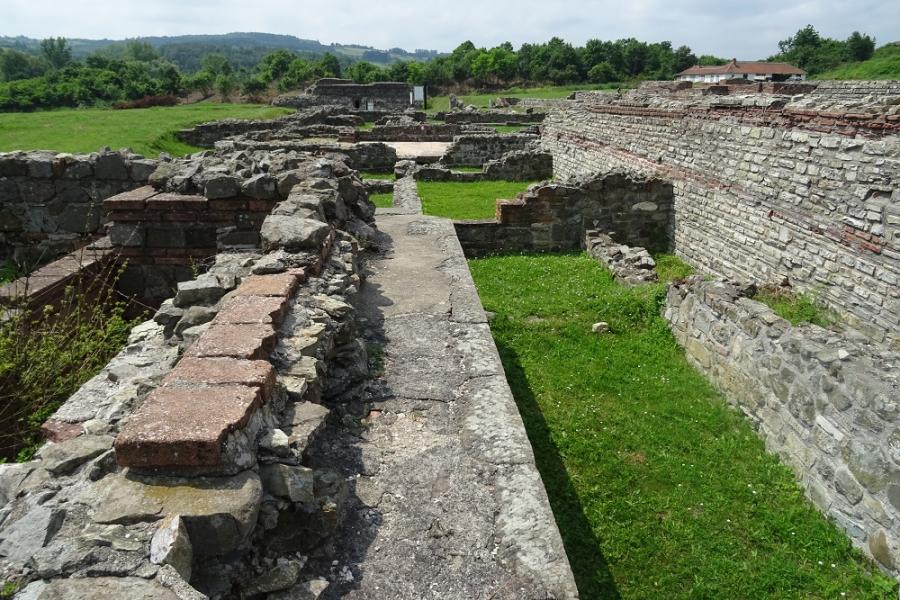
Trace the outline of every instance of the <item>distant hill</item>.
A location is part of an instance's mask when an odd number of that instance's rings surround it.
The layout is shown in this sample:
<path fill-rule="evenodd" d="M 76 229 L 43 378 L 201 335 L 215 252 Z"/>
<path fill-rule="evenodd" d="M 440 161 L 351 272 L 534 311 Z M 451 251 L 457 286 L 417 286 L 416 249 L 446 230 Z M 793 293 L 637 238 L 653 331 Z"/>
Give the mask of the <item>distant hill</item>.
<path fill-rule="evenodd" d="M 895 79 L 900 80 L 900 42 L 894 42 L 876 49 L 872 57 L 866 61 L 846 63 L 835 69 L 817 75 L 815 79 L 867 80 L 882 80 Z"/>
<path fill-rule="evenodd" d="M 204 54 L 215 52 L 225 54 L 233 66 L 250 68 L 256 65 L 263 55 L 278 49 L 287 49 L 312 59 L 328 53 L 332 53 L 345 62 L 364 60 L 383 66 L 400 60 L 429 60 L 439 55 L 435 50 L 417 50 L 410 52 L 400 48 L 383 50 L 361 45 L 323 44 L 317 41 L 298 38 L 294 36 L 251 32 L 236 32 L 219 35 L 198 35 L 143 37 L 133 39 L 151 44 L 163 56 L 187 72 L 198 71 Z M 69 40 L 75 58 L 82 58 L 101 50 L 114 52 L 130 40 L 95 40 L 74 38 Z M 40 40 L 22 36 L 14 37 L 0 36 L 0 48 L 11 48 L 34 53 L 39 52 Z"/>

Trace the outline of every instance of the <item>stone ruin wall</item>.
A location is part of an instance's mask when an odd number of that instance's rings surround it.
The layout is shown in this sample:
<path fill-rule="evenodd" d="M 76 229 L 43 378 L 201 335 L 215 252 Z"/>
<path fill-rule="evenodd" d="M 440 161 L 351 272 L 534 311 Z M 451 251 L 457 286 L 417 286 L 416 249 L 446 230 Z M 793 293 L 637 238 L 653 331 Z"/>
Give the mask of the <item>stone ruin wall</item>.
<path fill-rule="evenodd" d="M 814 325 L 793 327 L 765 305 L 748 298 L 748 291 L 727 282 L 706 281 L 700 276 L 669 286 L 664 314 L 690 362 L 745 414 L 766 443 L 766 447 L 797 473 L 798 482 L 815 505 L 834 519 L 855 544 L 877 560 L 882 567 L 897 576 L 900 565 L 900 404 L 900 353 L 885 351 L 863 335 L 850 331 L 830 331 Z"/>
<path fill-rule="evenodd" d="M 786 105 L 789 98 L 765 95 L 684 98 L 636 93 L 624 96 L 582 93 L 550 115 L 544 124 L 543 147 L 552 154 L 558 179 L 621 169 L 673 182 L 675 199 L 674 250 L 701 271 L 738 280 L 774 283 L 787 278 L 798 290 L 810 293 L 874 339 L 900 345 L 900 192 L 896 176 L 900 169 L 899 116 L 891 84 L 879 85 L 887 94 L 867 106 L 839 109 L 841 99 L 822 94 Z"/>
<path fill-rule="evenodd" d="M 624 173 L 613 173 L 594 177 L 587 177 L 560 183 L 548 182 L 533 185 L 515 199 L 497 200 L 495 220 L 489 221 L 455 222 L 457 234 L 467 255 L 475 256 L 508 251 L 553 251 L 579 249 L 583 244 L 586 230 L 593 229 L 613 235 L 617 243 L 659 250 L 667 248 L 673 220 L 673 193 L 671 185 L 661 180 L 632 177 Z"/>
<path fill-rule="evenodd" d="M 550 115 L 545 123 L 543 147 L 553 154 L 556 177 L 580 181 L 594 173 L 623 172 L 670 181 L 673 195 L 671 237 L 675 251 L 704 273 L 743 283 L 745 287 L 693 277 L 669 287 L 665 315 L 690 361 L 750 419 L 770 450 L 796 471 L 798 481 L 815 505 L 838 522 L 854 543 L 895 576 L 900 564 L 900 457 L 894 452 L 900 424 L 899 355 L 887 348 L 900 342 L 900 191 L 896 188 L 900 154 L 898 140 L 900 91 L 894 83 L 864 83 L 827 85 L 805 96 L 740 95 L 708 96 L 634 92 L 625 96 L 582 94 Z M 798 290 L 809 292 L 843 317 L 841 325 L 826 330 L 812 325 L 793 327 L 764 305 L 749 299 L 755 284 L 779 283 L 785 278 Z"/>
<path fill-rule="evenodd" d="M 100 233 L 106 220 L 102 202 L 109 196 L 144 185 L 158 162 L 131 153 L 103 151 L 85 155 L 60 154 L 49 152 L 26 152 L 0 153 L 0 260 L 10 259 L 27 267 L 53 259 L 74 249 L 84 237 Z"/>
<path fill-rule="evenodd" d="M 539 139 L 538 135 L 516 133 L 508 134 L 485 133 L 483 134 L 466 134 L 458 135 L 452 138 L 453 142 L 442 157 L 440 162 L 448 167 L 463 166 L 474 166 L 479 167 L 491 160 L 495 160 L 510 152 L 517 151 L 535 151 L 539 149 Z"/>
<path fill-rule="evenodd" d="M 258 171 L 269 155 L 204 157 L 166 163 L 151 177 L 153 185 L 107 199 L 113 214 L 149 211 L 173 216 L 203 207 L 211 215 L 216 199 L 266 203 L 268 210 L 259 231 L 258 247 L 232 248 L 214 255 L 208 271 L 181 284 L 151 320 L 133 329 L 126 348 L 47 420 L 42 431 L 50 441 L 31 462 L 0 466 L 0 576 L 21 582 L 23 597 L 73 597 L 88 593 L 113 598 L 150 597 L 191 600 L 230 593 L 236 581 L 242 596 L 256 597 L 284 589 L 288 597 L 321 592 L 329 583 L 321 578 L 297 584 L 304 563 L 295 556 L 321 547 L 339 524 L 339 513 L 351 491 L 334 472 L 306 467 L 305 454 L 330 413 L 320 402 L 352 391 L 367 374 L 366 352 L 354 329 L 354 309 L 345 301 L 362 284 L 356 265 L 357 239 L 365 240 L 374 211 L 360 180 L 340 161 L 292 153 L 275 166 L 292 180 L 286 194 L 259 182 Z M 121 250 L 135 249 L 133 260 L 159 258 L 153 248 L 118 243 Z M 116 220 L 115 229 L 134 220 Z"/>

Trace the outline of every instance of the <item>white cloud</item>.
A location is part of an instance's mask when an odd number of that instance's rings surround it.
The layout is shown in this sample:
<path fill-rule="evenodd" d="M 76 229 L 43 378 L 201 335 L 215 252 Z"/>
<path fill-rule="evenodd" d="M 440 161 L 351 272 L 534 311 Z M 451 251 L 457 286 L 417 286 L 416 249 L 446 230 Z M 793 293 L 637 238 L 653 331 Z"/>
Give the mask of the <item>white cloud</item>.
<path fill-rule="evenodd" d="M 84 0 L 64 3 L 29 0 L 0 0 L 0 35 L 55 36 L 119 39 L 144 35 L 171 35 L 257 31 L 288 34 L 324 42 L 359 43 L 382 48 L 395 47 L 449 50 L 468 38 L 481 47 L 509 40 L 514 44 L 544 41 L 555 35 L 579 45 L 589 38 L 613 39 L 632 37 L 648 41 L 670 40 L 675 46 L 687 44 L 696 52 L 751 59 L 768 56 L 777 50 L 777 42 L 811 22 L 822 34 L 843 39 L 856 29 L 876 36 L 880 44 L 899 38 L 900 3 L 881 0 L 840 1 L 836 0 L 750 0 L 725 3 L 715 0 L 583 0 L 577 3 L 549 0 L 447 0 L 427 3 L 420 0 L 344 0 L 327 2 L 306 0 L 155 0 Z"/>

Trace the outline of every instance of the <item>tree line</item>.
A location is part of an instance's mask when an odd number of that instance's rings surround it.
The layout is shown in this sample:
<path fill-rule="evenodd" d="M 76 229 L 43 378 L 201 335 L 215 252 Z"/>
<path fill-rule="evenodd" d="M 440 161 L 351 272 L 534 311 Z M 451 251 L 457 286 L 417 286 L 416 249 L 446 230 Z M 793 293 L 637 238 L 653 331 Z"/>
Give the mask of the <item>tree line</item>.
<path fill-rule="evenodd" d="M 556 37 L 543 44 L 522 44 L 517 50 L 509 42 L 490 48 L 479 48 L 468 40 L 448 54 L 425 61 L 399 61 L 383 67 L 365 60 L 353 61 L 327 54 L 319 58 L 280 49 L 265 54 L 253 67 L 235 66 L 224 53 L 214 52 L 201 57 L 198 71 L 185 74 L 147 42 L 133 41 L 96 52 L 82 61 L 74 61 L 69 43 L 61 37 L 42 40 L 39 56 L 9 48 L 0 52 L 0 111 L 20 111 L 47 108 L 113 104 L 157 96 L 175 96 L 196 91 L 207 97 L 214 92 L 226 98 L 238 91 L 251 98 L 273 91 L 284 92 L 299 89 L 320 77 L 347 77 L 359 83 L 398 81 L 440 89 L 498 89 L 515 85 L 546 84 L 557 85 L 590 83 L 597 84 L 670 79 L 689 66 L 724 64 L 726 59 L 709 55 L 697 55 L 687 46 L 674 47 L 669 41 L 650 43 L 631 38 L 609 41 L 590 39 L 582 46 L 575 46 Z M 779 43 L 779 52 L 769 59 L 790 62 L 814 75 L 849 61 L 867 60 L 875 49 L 875 39 L 856 31 L 844 42 L 821 36 L 811 25 Z"/>

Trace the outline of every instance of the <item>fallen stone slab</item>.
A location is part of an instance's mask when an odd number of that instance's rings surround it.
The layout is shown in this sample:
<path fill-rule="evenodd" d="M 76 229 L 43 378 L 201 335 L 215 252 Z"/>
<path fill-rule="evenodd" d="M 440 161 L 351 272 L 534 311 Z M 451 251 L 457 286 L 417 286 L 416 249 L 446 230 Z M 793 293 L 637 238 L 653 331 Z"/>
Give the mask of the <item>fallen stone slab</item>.
<path fill-rule="evenodd" d="M 327 223 L 313 219 L 282 215 L 270 215 L 265 219 L 260 232 L 263 250 L 269 252 L 280 249 L 291 251 L 313 249 L 319 249 L 327 238 L 331 228 Z"/>
<path fill-rule="evenodd" d="M 184 478 L 160 476 L 143 476 L 126 471 L 104 478 L 85 491 L 84 498 L 94 507 L 93 520 L 98 523 L 126 524 L 157 520 L 169 514 L 178 514 L 186 527 L 195 556 L 219 556 L 241 547 L 255 527 L 262 495 L 262 486 L 258 475 L 252 471 L 245 471 L 231 477 L 200 477 Z"/>

